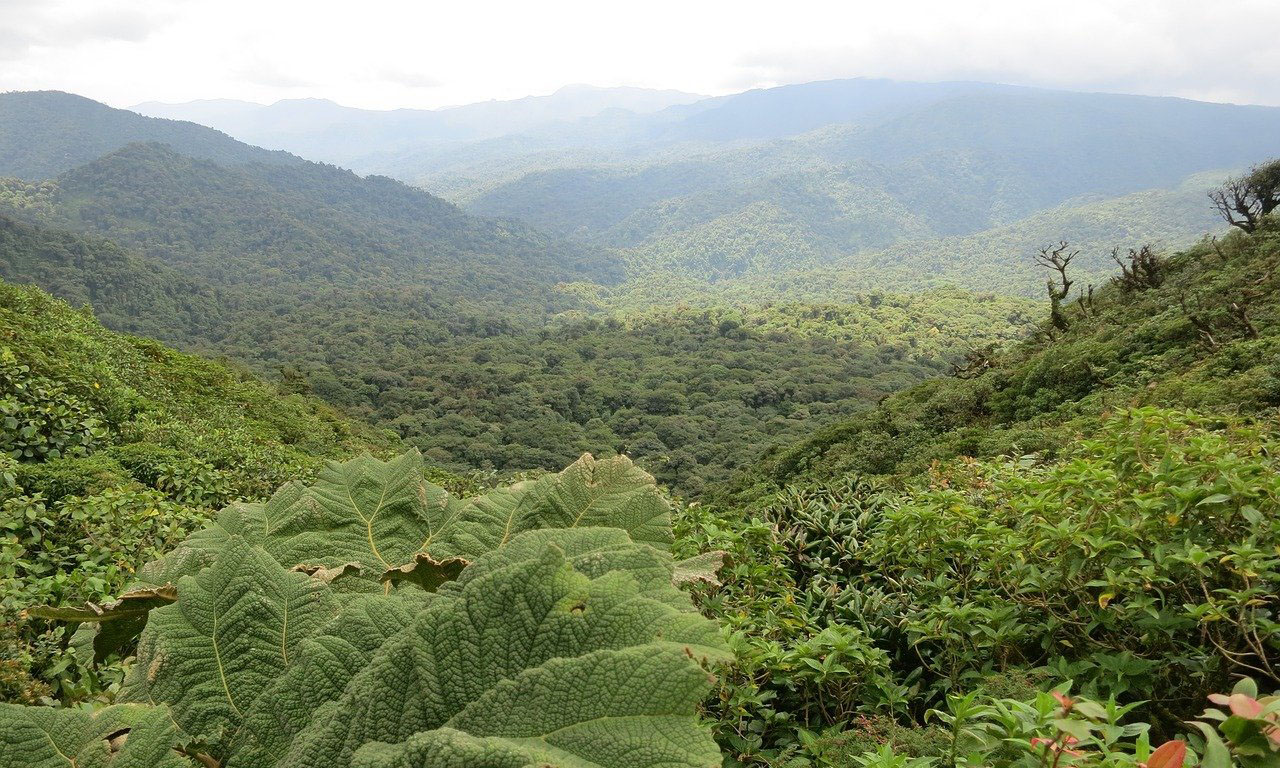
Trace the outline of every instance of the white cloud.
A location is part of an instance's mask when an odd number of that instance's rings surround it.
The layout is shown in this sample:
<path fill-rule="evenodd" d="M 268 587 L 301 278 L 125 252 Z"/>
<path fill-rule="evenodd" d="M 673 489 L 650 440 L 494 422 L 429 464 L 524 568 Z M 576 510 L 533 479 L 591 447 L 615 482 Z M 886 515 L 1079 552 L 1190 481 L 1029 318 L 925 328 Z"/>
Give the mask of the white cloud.
<path fill-rule="evenodd" d="M 918 0 L 914 3 L 796 0 L 785 4 L 758 0 L 653 0 L 643 3 L 548 0 L 538 3 L 479 0 L 449 4 L 400 0 L 367 0 L 357 3 L 315 0 L 0 0 L 0 89 L 59 88 L 122 106 L 146 100 L 178 101 L 222 97 L 268 102 L 282 97 L 319 96 L 362 107 L 427 107 L 550 92 L 567 83 L 648 86 L 718 94 L 755 86 L 836 77 L 869 76 L 905 79 L 977 79 L 1057 87 L 1150 93 L 1280 105 L 1280 48 L 1274 40 L 1280 25 L 1280 3 L 1270 0 L 1079 0 L 1069 3 L 1028 0 Z"/>

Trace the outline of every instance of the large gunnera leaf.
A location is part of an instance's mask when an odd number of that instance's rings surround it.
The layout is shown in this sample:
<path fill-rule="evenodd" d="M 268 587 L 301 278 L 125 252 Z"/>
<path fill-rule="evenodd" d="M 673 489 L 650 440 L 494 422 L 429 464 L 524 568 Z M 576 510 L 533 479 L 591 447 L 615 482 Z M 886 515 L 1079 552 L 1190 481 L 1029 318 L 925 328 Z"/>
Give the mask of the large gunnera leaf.
<path fill-rule="evenodd" d="M 420 593 L 410 592 L 386 596 L 353 597 L 336 618 L 300 646 L 297 661 L 255 703 L 229 761 L 230 768 L 275 765 L 321 707 L 345 694 L 352 679 L 380 652 L 382 643 L 409 625 L 413 614 L 405 601 Z M 455 612 L 468 606 L 466 585 L 505 570 L 510 579 L 512 566 L 528 565 L 556 551 L 577 572 L 593 580 L 615 571 L 625 573 L 635 586 L 635 597 L 663 603 L 682 612 L 680 616 L 664 611 L 673 626 L 687 622 L 690 626 L 673 630 L 669 637 L 682 639 L 691 653 L 700 657 L 721 653 L 720 639 L 715 627 L 695 614 L 687 595 L 672 587 L 674 563 L 666 553 L 632 542 L 625 532 L 616 529 L 588 528 L 583 529 L 534 531 L 516 537 L 505 547 L 481 558 L 466 569 L 458 581 L 445 586 L 437 594 L 417 596 L 418 608 L 434 601 L 465 600 L 448 611 Z"/>
<path fill-rule="evenodd" d="M 424 479 L 422 456 L 415 449 L 386 463 L 368 456 L 326 465 L 313 485 L 285 484 L 266 504 L 232 504 L 167 556 L 142 568 L 139 579 L 116 601 L 102 606 L 33 608 L 32 615 L 72 621 L 121 622 L 117 631 L 103 633 L 96 645 L 100 656 L 133 639 L 145 624 L 148 610 L 172 601 L 172 588 L 182 576 L 193 574 L 208 566 L 234 536 L 253 541 L 286 568 L 356 575 L 370 583 L 394 579 L 435 585 L 440 574 L 414 575 L 421 560 L 442 567 L 448 578 L 455 576 L 463 563 L 504 545 L 521 532 L 540 529 L 604 526 L 622 529 L 634 540 L 665 549 L 672 542 L 669 506 L 648 475 L 623 456 L 597 460 L 587 454 L 565 470 L 462 502 Z"/>
<path fill-rule="evenodd" d="M 428 548 L 435 557 L 457 556 L 472 558 L 503 546 L 515 535 L 532 530 L 602 526 L 621 529 L 633 540 L 666 550 L 672 542 L 670 508 L 655 486 L 654 479 L 623 456 L 598 460 L 587 454 L 561 472 L 494 492 L 469 501 L 453 527 Z"/>
<path fill-rule="evenodd" d="M 229 540 L 212 565 L 195 576 L 184 576 L 177 585 L 178 602 L 155 610 L 140 642 L 137 659 L 120 698 L 135 701 L 162 702 L 170 706 L 174 718 L 186 733 L 219 746 L 232 738 L 257 697 L 297 659 L 298 644 L 337 614 L 336 600 L 324 583 L 301 573 L 289 572 L 267 554 L 236 536 Z"/>
<path fill-rule="evenodd" d="M 564 471 L 461 502 L 423 480 L 421 457 L 412 452 L 385 464 L 367 457 L 327 468 L 312 487 L 288 484 L 265 504 L 234 504 L 164 559 L 147 567 L 130 599 L 73 615 L 87 620 L 116 610 L 133 621 L 151 614 L 120 699 L 156 705 L 177 734 L 226 768 L 297 768 L 423 766 L 697 767 L 719 765 L 718 750 L 695 713 L 711 682 L 705 664 L 726 654 L 719 628 L 696 612 L 688 596 L 674 586 L 706 564 L 675 564 L 670 555 L 669 508 L 649 477 L 624 458 L 598 461 L 587 455 Z M 126 753 L 82 723 L 79 749 L 113 748 L 105 756 L 116 762 Z M 33 730 L 5 732 L 4 748 L 32 739 Z"/>
<path fill-rule="evenodd" d="M 135 705 L 118 705 L 93 711 L 0 704 L 0 768 L 189 768 L 196 764 L 175 750 L 179 742 L 177 729 L 164 708 Z"/>
<path fill-rule="evenodd" d="M 718 763 L 718 752 L 708 733 L 697 725 L 696 708 L 712 681 L 698 661 L 724 654 L 718 627 L 695 613 L 675 607 L 674 600 L 654 598 L 640 579 L 625 570 L 607 570 L 594 578 L 577 570 L 561 548 L 547 541 L 536 558 L 498 566 L 429 602 L 410 624 L 380 647 L 335 700 L 321 707 L 278 764 L 292 768 L 351 764 L 354 759 L 373 765 L 396 765 L 447 743 L 467 744 L 458 755 L 435 755 L 440 765 L 483 765 L 488 757 L 519 754 L 527 761 L 566 765 L 628 766 L 649 764 L 707 766 Z M 477 761 L 457 762 L 460 756 L 474 753 Z"/>

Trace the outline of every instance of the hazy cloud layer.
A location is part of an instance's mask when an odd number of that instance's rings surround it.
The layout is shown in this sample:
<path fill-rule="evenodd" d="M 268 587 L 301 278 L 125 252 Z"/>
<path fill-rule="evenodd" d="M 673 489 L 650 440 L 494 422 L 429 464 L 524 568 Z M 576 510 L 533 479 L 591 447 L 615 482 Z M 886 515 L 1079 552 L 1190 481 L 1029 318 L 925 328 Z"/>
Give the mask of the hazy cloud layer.
<path fill-rule="evenodd" d="M 364 107 L 426 107 L 549 92 L 566 83 L 646 86 L 710 93 L 826 78 L 864 76 L 922 80 L 967 79 L 1280 105 L 1279 1 L 1273 0 L 1079 0 L 1073 3 L 1001 0 L 919 0 L 915 3 L 718 0 L 607 3 L 561 0 L 535 3 L 476 0 L 463 4 L 370 0 L 361 3 L 288 0 L 222 0 L 0 0 L 0 89 L 55 88 L 77 92 L 121 106 L 147 100 L 177 101 L 221 97 L 266 101 L 316 95 Z"/>

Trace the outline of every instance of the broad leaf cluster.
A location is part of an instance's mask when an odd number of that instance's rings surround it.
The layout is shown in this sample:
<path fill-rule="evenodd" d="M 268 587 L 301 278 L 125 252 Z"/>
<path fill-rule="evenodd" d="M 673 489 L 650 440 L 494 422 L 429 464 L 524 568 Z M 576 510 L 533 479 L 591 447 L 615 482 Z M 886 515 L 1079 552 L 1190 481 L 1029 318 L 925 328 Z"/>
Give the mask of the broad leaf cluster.
<path fill-rule="evenodd" d="M 702 663 L 725 656 L 720 630 L 695 612 L 676 582 L 705 577 L 714 562 L 672 560 L 669 508 L 650 478 L 625 458 L 583 458 L 563 471 L 462 501 L 423 479 L 422 458 L 415 451 L 384 463 L 368 456 L 326 467 L 313 486 L 286 485 L 264 504 L 233 504 L 167 556 L 145 568 L 138 583 L 113 604 L 39 611 L 42 615 L 100 623 L 99 651 L 120 645 L 144 623 L 134 664 L 118 699 L 130 703 L 92 714 L 15 707 L 0 713 L 0 749 L 19 749 L 43 730 L 70 745 L 58 753 L 94 755 L 88 765 L 125 764 L 112 738 L 136 750 L 157 750 L 168 760 L 190 754 L 228 768 L 439 765 L 708 766 L 719 764 L 719 751 L 695 711 L 712 683 Z M 95 726 L 116 708 L 141 723 L 161 711 L 170 729 Z"/>

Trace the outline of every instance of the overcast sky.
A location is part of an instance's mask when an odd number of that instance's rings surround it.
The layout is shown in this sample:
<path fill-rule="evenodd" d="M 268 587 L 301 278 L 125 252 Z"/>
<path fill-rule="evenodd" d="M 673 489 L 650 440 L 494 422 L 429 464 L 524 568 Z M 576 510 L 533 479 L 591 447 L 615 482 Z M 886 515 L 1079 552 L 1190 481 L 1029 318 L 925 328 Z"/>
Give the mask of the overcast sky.
<path fill-rule="evenodd" d="M 565 84 L 632 85 L 717 94 L 776 84 L 855 76 L 924 80 L 971 79 L 1043 86 L 1180 96 L 1218 101 L 1280 105 L 1280 0 L 891 0 L 827 2 L 735 0 L 540 2 L 343 0 L 0 0 L 0 90 L 61 89 L 125 107 L 146 100 L 175 101 L 222 97 L 259 101 L 314 96 L 366 108 L 429 107 L 548 93 Z"/>

